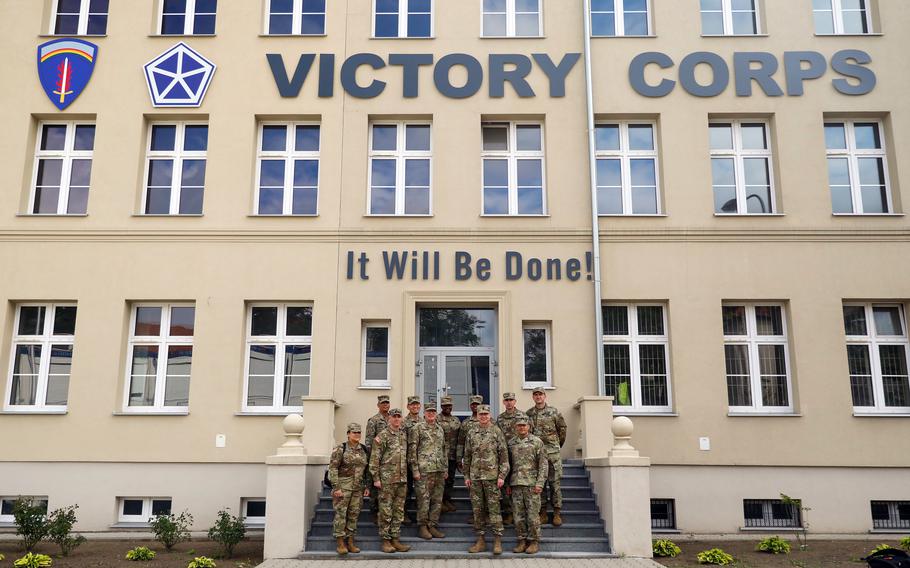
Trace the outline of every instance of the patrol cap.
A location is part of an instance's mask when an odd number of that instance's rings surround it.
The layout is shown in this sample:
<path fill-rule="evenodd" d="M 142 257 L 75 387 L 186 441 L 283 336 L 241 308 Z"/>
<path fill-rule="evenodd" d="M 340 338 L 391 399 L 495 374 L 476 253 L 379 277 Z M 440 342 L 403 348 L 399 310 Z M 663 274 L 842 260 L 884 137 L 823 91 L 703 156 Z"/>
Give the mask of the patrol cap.
<path fill-rule="evenodd" d="M 483 404 L 485 405 L 480 405 L 477 410 L 478 414 L 490 414 L 491 412 L 490 406 Z"/>
<path fill-rule="evenodd" d="M 394 408 L 389 411 L 389 415 L 392 416 L 402 416 L 402 412 L 399 408 Z"/>
<path fill-rule="evenodd" d="M 529 420 L 527 416 L 523 414 L 520 414 L 515 421 L 515 425 L 528 425 L 530 424 Z"/>
<path fill-rule="evenodd" d="M 472 395 L 470 398 L 470 404 L 482 404 L 483 402 L 483 397 L 480 395 Z"/>
<path fill-rule="evenodd" d="M 362 431 L 361 425 L 355 422 L 353 422 L 348 424 L 347 429 L 348 433 L 361 433 Z"/>
<path fill-rule="evenodd" d="M 437 412 L 437 408 L 435 402 L 430 402 L 425 404 L 424 405 L 424 411 L 427 412 Z"/>
<path fill-rule="evenodd" d="M 538 394 L 536 393 L 546 394 L 546 393 L 545 389 L 541 387 L 538 387 L 533 389 L 532 394 Z"/>
<path fill-rule="evenodd" d="M 376 398 L 378 399 L 378 403 L 389 403 L 390 399 L 388 395 L 380 395 Z"/>
<path fill-rule="evenodd" d="M 449 406 L 453 405 L 453 400 L 451 396 L 443 396 L 441 399 L 441 405 L 444 406 L 449 405 Z"/>
<path fill-rule="evenodd" d="M 507 392 L 502 395 L 503 400 L 516 400 L 516 397 L 515 393 L 511 392 Z"/>
<path fill-rule="evenodd" d="M 410 405 L 414 403 L 420 403 L 420 397 L 416 396 L 409 396 L 407 400 L 407 404 Z"/>

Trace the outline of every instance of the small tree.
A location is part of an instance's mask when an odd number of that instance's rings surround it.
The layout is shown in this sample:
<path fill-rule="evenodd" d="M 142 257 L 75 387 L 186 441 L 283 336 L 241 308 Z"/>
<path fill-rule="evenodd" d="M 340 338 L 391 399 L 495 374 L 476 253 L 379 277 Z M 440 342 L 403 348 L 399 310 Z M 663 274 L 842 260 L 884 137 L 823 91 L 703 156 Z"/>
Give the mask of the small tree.
<path fill-rule="evenodd" d="M 48 531 L 49 539 L 58 545 L 63 556 L 68 556 L 71 551 L 82 544 L 86 541 L 85 537 L 80 535 L 72 536 L 72 530 L 77 521 L 75 512 L 79 505 L 72 505 L 72 506 L 61 508 L 51 512 L 48 516 Z"/>
<path fill-rule="evenodd" d="M 785 505 L 789 505 L 796 508 L 799 512 L 799 531 L 796 532 L 796 542 L 799 546 L 799 550 L 806 550 L 809 546 L 809 513 L 812 509 L 808 507 L 803 507 L 803 499 L 795 499 L 781 492 L 780 497 L 781 502 Z"/>
<path fill-rule="evenodd" d="M 31 552 L 38 543 L 48 535 L 49 525 L 46 517 L 47 509 L 46 503 L 38 502 L 30 498 L 19 497 L 13 505 L 13 514 L 16 527 L 16 534 L 22 536 L 22 545 L 27 552 Z"/>
<path fill-rule="evenodd" d="M 157 541 L 158 540 L 169 552 L 177 544 L 181 542 L 190 540 L 189 528 L 193 522 L 193 517 L 187 510 L 177 515 L 172 514 L 163 515 L 159 515 L 149 520 Z"/>
<path fill-rule="evenodd" d="M 220 510 L 214 526 L 209 529 L 208 534 L 208 538 L 220 544 L 226 558 L 232 558 L 234 548 L 238 544 L 245 538 L 246 528 L 242 517 L 238 516 L 231 516 L 228 510 Z"/>

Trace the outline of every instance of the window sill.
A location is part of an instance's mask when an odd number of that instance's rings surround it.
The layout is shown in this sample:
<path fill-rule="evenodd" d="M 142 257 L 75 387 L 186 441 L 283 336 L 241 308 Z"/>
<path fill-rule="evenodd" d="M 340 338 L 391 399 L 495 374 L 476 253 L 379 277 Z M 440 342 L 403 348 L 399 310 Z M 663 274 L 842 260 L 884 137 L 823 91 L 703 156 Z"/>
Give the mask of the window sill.
<path fill-rule="evenodd" d="M 363 217 L 366 218 L 431 218 L 435 216 L 432 214 L 364 214 Z"/>
<path fill-rule="evenodd" d="M 876 32 L 874 33 L 839 33 L 841 34 L 833 33 L 814 33 L 815 37 L 881 37 L 885 34 Z"/>
<path fill-rule="evenodd" d="M 739 38 L 762 37 L 770 37 L 769 34 L 763 33 L 761 34 L 701 34 L 701 38 Z"/>
<path fill-rule="evenodd" d="M 37 217 L 44 218 L 79 218 L 88 217 L 88 214 L 35 214 L 19 213 L 14 216 L 22 218 L 33 218 Z"/>
<path fill-rule="evenodd" d="M 664 218 L 669 216 L 668 214 L 659 213 L 655 214 L 598 214 L 598 218 Z"/>
<path fill-rule="evenodd" d="M 483 218 L 521 218 L 525 219 L 530 218 L 548 218 L 551 216 L 548 214 L 516 214 L 512 215 L 510 214 L 481 214 L 480 217 Z"/>
<path fill-rule="evenodd" d="M 590 39 L 616 39 L 629 38 L 633 39 L 650 38 L 657 38 L 658 36 L 654 34 L 640 35 L 596 35 L 592 34 Z"/>
<path fill-rule="evenodd" d="M 131 217 L 136 218 L 199 218 L 204 216 L 204 214 L 132 214 Z"/>
<path fill-rule="evenodd" d="M 516 39 L 520 40 L 525 39 L 525 40 L 529 39 L 534 40 L 546 39 L 546 36 L 541 35 L 535 36 L 484 36 L 482 35 L 477 37 L 482 40 L 487 39 L 497 40 L 500 39 L 510 39 L 508 40 Z"/>
<path fill-rule="evenodd" d="M 372 36 L 368 39 L 373 40 L 431 40 L 436 39 L 435 36 L 423 37 L 424 36 L 418 37 L 401 36 L 387 37 Z"/>
<path fill-rule="evenodd" d="M 906 534 L 909 530 L 907 526 L 903 528 L 887 528 L 871 529 L 867 532 L 870 534 Z"/>
<path fill-rule="evenodd" d="M 217 37 L 217 34 L 160 34 L 150 34 L 146 37 L 153 38 L 196 38 Z"/>
<path fill-rule="evenodd" d="M 361 385 L 357 387 L 357 390 L 391 390 L 392 387 L 391 384 L 385 383 L 387 384 L 365 385 Z"/>
<path fill-rule="evenodd" d="M 613 414 L 616 416 L 625 416 L 646 417 L 650 416 L 659 417 L 677 417 L 680 415 L 675 412 L 660 412 L 638 411 L 631 410 L 629 411 L 625 411 L 615 406 L 613 408 Z"/>
<path fill-rule="evenodd" d="M 263 417 L 267 416 L 270 417 L 281 416 L 285 417 L 292 414 L 300 414 L 304 411 L 302 407 L 298 409 L 282 411 L 263 411 L 259 412 L 245 411 L 235 412 L 233 416 L 244 417 Z"/>
<path fill-rule="evenodd" d="M 728 412 L 727 417 L 760 417 L 764 418 L 785 417 L 802 417 L 802 413 L 788 412 L 773 413 L 771 412 Z"/>
<path fill-rule="evenodd" d="M 550 385 L 541 386 L 539 385 L 523 385 L 522 388 L 523 391 L 532 391 L 541 388 L 546 391 L 555 391 L 557 387 Z"/>
<path fill-rule="evenodd" d="M 323 38 L 327 37 L 327 34 L 323 33 L 324 34 L 258 34 L 258 37 L 263 38 L 307 38 L 305 37 Z"/>
<path fill-rule="evenodd" d="M 68 410 L 50 410 L 38 409 L 32 410 L 7 408 L 0 411 L 0 415 L 64 415 L 68 414 Z"/>
<path fill-rule="evenodd" d="M 895 217 L 903 217 L 906 215 L 902 213 L 832 213 L 833 217 Z"/>
<path fill-rule="evenodd" d="M 116 529 L 150 529 L 151 527 L 150 523 L 135 522 L 118 522 L 109 526 L 109 528 Z"/>
<path fill-rule="evenodd" d="M 661 528 L 652 528 L 651 531 L 652 534 L 680 534 L 683 532 L 677 529 Z"/>
<path fill-rule="evenodd" d="M 96 38 L 107 37 L 107 34 L 100 34 L 94 35 L 86 34 L 82 35 L 56 34 L 39 34 L 38 38 L 52 38 L 56 37 L 65 38 Z"/>
<path fill-rule="evenodd" d="M 271 218 L 275 219 L 282 218 L 315 218 L 319 217 L 319 213 L 315 214 L 250 214 L 246 216 L 249 218 L 258 218 L 262 219 L 267 218 Z"/>
<path fill-rule="evenodd" d="M 743 214 L 733 213 L 714 213 L 714 217 L 719 218 L 744 218 L 767 217 L 783 217 L 786 215 L 782 213 L 747 213 Z"/>
<path fill-rule="evenodd" d="M 745 532 L 789 532 L 796 533 L 805 529 L 798 527 L 740 527 L 738 531 Z"/>
<path fill-rule="evenodd" d="M 906 412 L 898 413 L 874 412 L 858 412 L 854 411 L 852 416 L 859 418 L 910 418 L 910 413 Z"/>
<path fill-rule="evenodd" d="M 188 416 L 190 411 L 186 410 L 184 411 L 175 411 L 171 412 L 163 411 L 116 411 L 111 414 L 114 416 Z"/>

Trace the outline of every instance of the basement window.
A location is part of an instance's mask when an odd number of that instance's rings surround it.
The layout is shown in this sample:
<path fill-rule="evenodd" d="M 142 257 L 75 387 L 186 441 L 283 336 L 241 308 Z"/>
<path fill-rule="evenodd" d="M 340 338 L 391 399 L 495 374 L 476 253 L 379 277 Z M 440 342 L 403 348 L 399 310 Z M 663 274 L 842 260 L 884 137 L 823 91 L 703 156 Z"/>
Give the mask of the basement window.
<path fill-rule="evenodd" d="M 743 503 L 745 528 L 798 528 L 802 526 L 799 509 L 794 505 L 785 504 L 780 500 L 765 500 L 745 499 Z"/>
<path fill-rule="evenodd" d="M 675 500 L 671 499 L 651 499 L 650 503 L 651 517 L 651 526 L 652 530 L 676 530 L 675 505 Z"/>
<path fill-rule="evenodd" d="M 871 512 L 874 530 L 889 529 L 910 529 L 910 501 L 871 501 Z"/>

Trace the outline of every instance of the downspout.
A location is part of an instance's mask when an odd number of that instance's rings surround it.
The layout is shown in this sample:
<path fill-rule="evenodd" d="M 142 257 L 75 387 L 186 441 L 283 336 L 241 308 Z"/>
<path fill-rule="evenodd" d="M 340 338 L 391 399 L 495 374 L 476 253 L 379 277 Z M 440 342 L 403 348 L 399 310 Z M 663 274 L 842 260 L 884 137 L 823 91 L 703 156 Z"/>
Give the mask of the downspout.
<path fill-rule="evenodd" d="M 605 395 L 603 347 L 602 343 L 603 329 L 600 254 L 600 237 L 596 177 L 595 130 L 592 69 L 591 60 L 591 39 L 590 0 L 583 0 L 584 16 L 584 58 L 586 93 L 587 125 L 589 164 L 589 180 L 591 199 L 592 225 L 593 288 L 595 323 L 595 345 L 597 376 L 597 391 L 599 396 Z"/>

